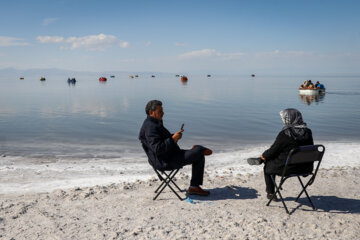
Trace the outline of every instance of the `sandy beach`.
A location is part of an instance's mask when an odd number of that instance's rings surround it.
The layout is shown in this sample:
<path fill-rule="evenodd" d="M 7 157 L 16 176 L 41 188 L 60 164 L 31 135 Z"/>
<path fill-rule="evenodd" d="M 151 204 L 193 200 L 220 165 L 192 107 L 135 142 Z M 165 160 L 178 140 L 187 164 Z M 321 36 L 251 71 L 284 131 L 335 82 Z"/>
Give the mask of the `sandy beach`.
<path fill-rule="evenodd" d="M 179 201 L 173 193 L 166 191 L 156 201 L 152 200 L 154 191 L 159 182 L 154 178 L 148 181 L 138 181 L 134 183 L 119 183 L 103 186 L 58 190 L 48 193 L 28 193 L 24 195 L 4 194 L 0 195 L 0 239 L 193 239 L 357 239 L 360 233 L 360 167 L 337 167 L 329 169 L 321 169 L 314 184 L 307 189 L 317 209 L 313 211 L 304 195 L 298 203 L 292 201 L 301 188 L 296 179 L 290 179 L 285 183 L 283 194 L 291 215 L 286 213 L 280 201 L 272 203 L 269 207 L 265 206 L 267 201 L 262 173 L 242 175 L 238 174 L 234 176 L 231 169 L 215 176 L 206 176 L 204 186 L 212 192 L 209 197 L 191 197 L 193 202 Z M 188 185 L 189 169 L 183 169 L 176 181 L 184 190 Z"/>

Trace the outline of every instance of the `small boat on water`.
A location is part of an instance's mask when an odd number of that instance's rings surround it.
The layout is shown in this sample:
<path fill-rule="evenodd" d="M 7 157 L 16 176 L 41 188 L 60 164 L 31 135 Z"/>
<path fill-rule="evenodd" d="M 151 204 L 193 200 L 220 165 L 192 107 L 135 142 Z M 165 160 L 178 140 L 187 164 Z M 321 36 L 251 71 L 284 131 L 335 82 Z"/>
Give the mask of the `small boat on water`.
<path fill-rule="evenodd" d="M 133 79 L 135 77 L 132 75 L 130 75 L 129 78 Z"/>
<path fill-rule="evenodd" d="M 181 79 L 182 82 L 187 82 L 188 80 L 189 79 L 185 76 L 182 76 Z"/>
<path fill-rule="evenodd" d="M 151 75 L 152 78 L 155 78 L 155 75 Z"/>
<path fill-rule="evenodd" d="M 115 78 L 115 76 L 113 75 L 111 75 L 110 78 Z"/>
<path fill-rule="evenodd" d="M 255 77 L 255 74 L 251 74 L 251 77 Z"/>
<path fill-rule="evenodd" d="M 325 93 L 325 89 L 326 90 L 324 85 L 323 84 L 319 84 L 319 86 L 315 88 L 307 87 L 308 88 L 300 87 L 299 89 L 299 93 L 305 95 L 312 95 L 321 94 Z"/>
<path fill-rule="evenodd" d="M 41 77 L 40 80 L 41 81 L 45 81 L 47 79 L 45 77 Z"/>
<path fill-rule="evenodd" d="M 99 80 L 101 82 L 106 82 L 107 80 L 107 78 L 105 77 L 100 77 Z"/>
<path fill-rule="evenodd" d="M 303 95 L 314 95 L 321 94 L 325 93 L 325 87 L 323 84 L 319 83 L 319 81 L 314 84 L 310 81 L 312 80 L 306 80 L 299 88 L 299 93 Z"/>
<path fill-rule="evenodd" d="M 21 77 L 18 79 L 23 80 L 24 80 L 24 77 Z"/>
<path fill-rule="evenodd" d="M 71 83 L 75 84 L 76 83 L 76 79 L 74 78 L 68 78 L 67 81 L 69 84 Z"/>
<path fill-rule="evenodd" d="M 177 77 L 181 76 L 177 74 L 178 75 L 174 75 Z"/>
<path fill-rule="evenodd" d="M 136 78 L 140 77 L 138 76 L 140 75 L 135 75 Z"/>
<path fill-rule="evenodd" d="M 322 89 L 318 88 L 299 88 L 299 93 L 303 95 L 315 95 L 323 93 L 325 93 L 325 88 Z"/>
<path fill-rule="evenodd" d="M 208 73 L 207 77 L 211 77 L 210 73 L 209 75 Z"/>

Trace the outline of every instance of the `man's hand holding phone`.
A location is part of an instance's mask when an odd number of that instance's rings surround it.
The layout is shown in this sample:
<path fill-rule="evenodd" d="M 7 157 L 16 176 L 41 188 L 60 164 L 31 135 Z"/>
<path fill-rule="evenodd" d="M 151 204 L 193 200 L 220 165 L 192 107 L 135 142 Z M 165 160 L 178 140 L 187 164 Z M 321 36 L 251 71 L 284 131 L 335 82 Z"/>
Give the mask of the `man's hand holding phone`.
<path fill-rule="evenodd" d="M 181 125 L 181 130 L 177 132 L 172 136 L 173 140 L 177 143 L 179 139 L 180 140 L 182 137 L 182 132 L 184 131 L 183 127 L 184 129 L 184 124 Z"/>

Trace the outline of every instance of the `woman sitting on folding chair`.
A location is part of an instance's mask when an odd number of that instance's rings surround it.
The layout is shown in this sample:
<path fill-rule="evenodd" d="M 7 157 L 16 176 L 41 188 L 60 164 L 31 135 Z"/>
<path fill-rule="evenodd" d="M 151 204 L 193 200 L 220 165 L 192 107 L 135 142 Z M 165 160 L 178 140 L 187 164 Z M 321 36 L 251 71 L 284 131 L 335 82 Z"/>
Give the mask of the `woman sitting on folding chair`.
<path fill-rule="evenodd" d="M 278 135 L 275 141 L 270 148 L 265 151 L 259 158 L 250 158 L 247 160 L 250 165 L 259 165 L 263 163 L 265 164 L 264 169 L 264 173 L 267 196 L 268 199 L 272 199 L 275 192 L 275 187 L 271 177 L 273 176 L 275 180 L 275 175 L 281 175 L 286 162 L 287 157 L 291 149 L 300 146 L 309 145 L 313 145 L 312 132 L 303 121 L 301 113 L 296 109 L 289 108 L 280 112 L 281 119 L 285 125 Z M 292 168 L 288 166 L 288 173 L 309 172 L 313 171 L 313 163 L 307 163 L 300 165 L 302 166 L 297 165 Z M 274 199 L 276 199 L 275 195 Z"/>

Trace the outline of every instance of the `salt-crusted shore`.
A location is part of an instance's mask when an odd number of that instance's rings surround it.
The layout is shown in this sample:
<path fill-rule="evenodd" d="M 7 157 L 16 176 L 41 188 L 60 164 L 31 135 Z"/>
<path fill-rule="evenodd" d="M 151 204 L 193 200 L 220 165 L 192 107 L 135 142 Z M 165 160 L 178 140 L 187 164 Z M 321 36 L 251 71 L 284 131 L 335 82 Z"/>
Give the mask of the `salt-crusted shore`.
<path fill-rule="evenodd" d="M 296 179 L 290 179 L 285 183 L 283 194 L 292 215 L 286 214 L 281 202 L 274 202 L 267 208 L 263 174 L 233 176 L 229 173 L 205 178 L 204 187 L 212 191 L 209 197 L 193 197 L 195 203 L 178 200 L 175 195 L 168 191 L 162 194 L 156 202 L 152 200 L 154 191 L 159 182 L 154 179 L 146 182 L 123 183 L 85 188 L 75 188 L 67 190 L 59 190 L 49 193 L 36 193 L 21 195 L 8 194 L 0 195 L 0 239 L 166 239 L 358 239 L 360 235 L 360 167 L 321 169 L 314 184 L 308 190 L 317 209 L 313 211 L 304 195 L 298 203 L 292 201 L 301 188 Z M 189 182 L 186 169 L 177 178 L 178 185 L 186 189 Z"/>

